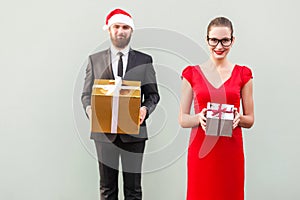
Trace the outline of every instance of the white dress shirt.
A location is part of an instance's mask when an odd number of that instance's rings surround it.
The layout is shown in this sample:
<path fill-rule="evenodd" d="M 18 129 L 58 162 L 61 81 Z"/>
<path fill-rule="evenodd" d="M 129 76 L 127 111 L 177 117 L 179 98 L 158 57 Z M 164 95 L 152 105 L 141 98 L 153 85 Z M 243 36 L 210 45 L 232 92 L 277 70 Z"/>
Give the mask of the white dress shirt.
<path fill-rule="evenodd" d="M 121 57 L 117 54 L 120 52 L 124 53 L 123 54 L 122 58 L 123 64 L 123 78 L 124 76 L 127 68 L 128 58 L 129 50 L 129 46 L 128 46 L 121 50 L 116 49 L 113 45 L 112 45 L 110 49 L 111 53 L 111 58 L 112 68 L 114 76 L 114 77 L 118 76 L 118 65 L 119 57 Z"/>

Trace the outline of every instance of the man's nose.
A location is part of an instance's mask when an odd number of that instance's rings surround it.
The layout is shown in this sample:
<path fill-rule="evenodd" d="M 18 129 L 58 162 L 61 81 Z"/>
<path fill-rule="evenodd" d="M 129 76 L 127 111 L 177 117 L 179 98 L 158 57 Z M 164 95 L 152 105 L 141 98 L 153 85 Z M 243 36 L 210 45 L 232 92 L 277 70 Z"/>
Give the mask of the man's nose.
<path fill-rule="evenodd" d="M 120 27 L 117 29 L 118 33 L 123 33 L 124 32 L 124 28 L 122 27 Z"/>

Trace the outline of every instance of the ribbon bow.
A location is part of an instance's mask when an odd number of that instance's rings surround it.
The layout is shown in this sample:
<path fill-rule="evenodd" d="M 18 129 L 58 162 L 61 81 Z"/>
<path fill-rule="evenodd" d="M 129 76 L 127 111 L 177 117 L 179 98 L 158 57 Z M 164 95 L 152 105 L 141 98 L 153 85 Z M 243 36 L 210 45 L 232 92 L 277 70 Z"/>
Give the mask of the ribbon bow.
<path fill-rule="evenodd" d="M 222 104 L 219 104 L 217 111 L 216 109 L 209 109 L 206 111 L 212 111 L 212 116 L 214 116 L 219 115 L 217 116 L 220 120 L 221 119 L 222 113 L 233 113 L 233 112 L 232 108 L 230 111 L 227 111 L 226 107 L 222 109 Z M 211 103 L 210 106 L 211 108 Z"/>

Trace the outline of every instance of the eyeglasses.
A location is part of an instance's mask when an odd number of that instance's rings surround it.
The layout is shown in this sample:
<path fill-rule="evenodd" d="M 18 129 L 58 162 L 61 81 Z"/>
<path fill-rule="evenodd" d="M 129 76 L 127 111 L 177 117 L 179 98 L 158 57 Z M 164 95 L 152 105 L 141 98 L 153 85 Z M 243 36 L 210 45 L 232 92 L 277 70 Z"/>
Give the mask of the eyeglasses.
<path fill-rule="evenodd" d="M 213 47 L 216 47 L 219 43 L 219 42 L 221 43 L 223 47 L 229 47 L 231 45 L 232 41 L 232 37 L 230 38 L 216 39 L 218 38 L 209 38 L 209 36 L 207 36 L 207 40 L 209 45 Z"/>

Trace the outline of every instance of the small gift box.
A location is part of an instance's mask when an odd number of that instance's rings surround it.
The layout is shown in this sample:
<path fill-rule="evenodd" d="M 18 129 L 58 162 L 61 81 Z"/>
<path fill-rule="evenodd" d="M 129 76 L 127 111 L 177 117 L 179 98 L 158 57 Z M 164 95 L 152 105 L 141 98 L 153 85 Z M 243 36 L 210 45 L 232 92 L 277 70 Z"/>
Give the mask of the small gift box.
<path fill-rule="evenodd" d="M 234 106 L 232 105 L 226 104 L 212 103 L 208 102 L 207 105 L 207 111 L 206 118 L 207 116 L 206 129 L 206 135 L 217 136 L 226 136 L 231 137 L 232 135 L 232 130 L 234 115 Z"/>
<path fill-rule="evenodd" d="M 140 81 L 128 81 L 124 80 L 122 81 L 120 77 L 117 77 L 116 80 L 112 80 L 96 79 L 93 86 L 91 102 L 92 111 L 91 124 L 91 132 L 94 133 L 100 132 L 105 133 L 130 134 L 139 134 L 139 119 L 141 96 Z"/>

